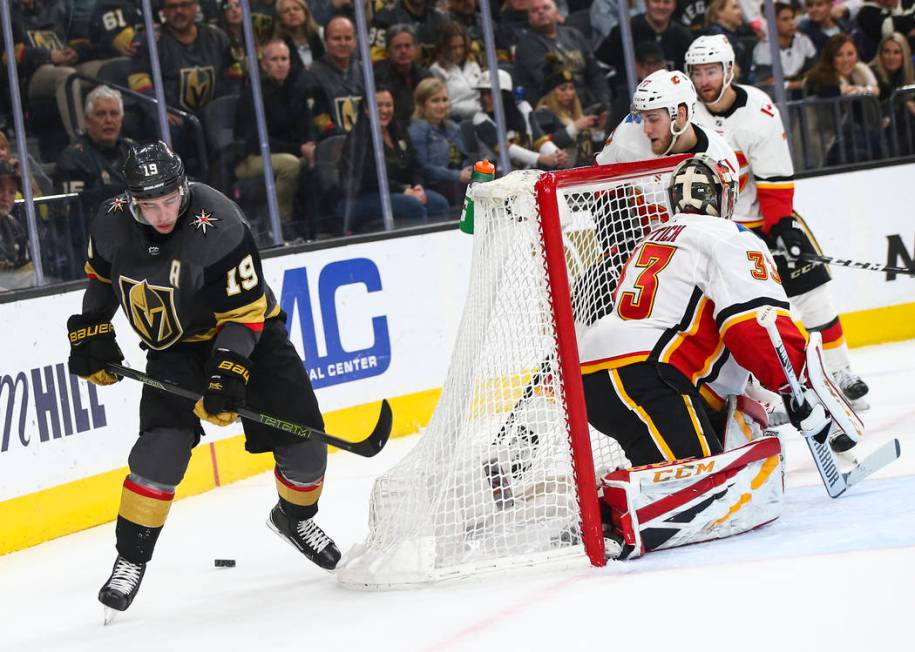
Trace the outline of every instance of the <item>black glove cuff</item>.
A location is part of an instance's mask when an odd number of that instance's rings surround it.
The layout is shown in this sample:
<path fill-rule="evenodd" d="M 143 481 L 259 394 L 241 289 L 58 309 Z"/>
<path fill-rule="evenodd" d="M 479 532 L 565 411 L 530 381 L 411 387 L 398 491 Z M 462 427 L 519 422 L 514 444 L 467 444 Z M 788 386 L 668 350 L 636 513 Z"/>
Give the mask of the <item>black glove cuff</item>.
<path fill-rule="evenodd" d="M 248 358 L 228 349 L 224 349 L 220 348 L 215 350 L 212 356 L 205 366 L 205 372 L 208 377 L 216 375 L 226 378 L 233 378 L 239 380 L 246 385 L 250 378 L 250 371 L 253 363 Z"/>
<path fill-rule="evenodd" d="M 101 314 L 93 313 L 71 315 L 67 322 L 68 335 L 71 346 L 79 346 L 90 340 L 115 340 L 115 334 L 113 324 Z"/>

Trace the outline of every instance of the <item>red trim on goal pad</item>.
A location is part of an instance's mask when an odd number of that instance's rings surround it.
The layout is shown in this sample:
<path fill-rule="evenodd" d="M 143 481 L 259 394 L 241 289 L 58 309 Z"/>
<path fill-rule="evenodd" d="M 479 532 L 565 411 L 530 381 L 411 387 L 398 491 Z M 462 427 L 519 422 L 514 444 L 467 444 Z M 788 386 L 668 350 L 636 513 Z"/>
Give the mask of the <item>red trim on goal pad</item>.
<path fill-rule="evenodd" d="M 645 523 L 696 498 L 713 487 L 720 485 L 740 469 L 748 464 L 779 454 L 781 450 L 779 439 L 775 437 L 769 437 L 747 445 L 743 448 L 750 448 L 746 452 L 722 469 L 703 478 L 695 483 L 676 492 L 654 503 L 649 504 L 637 511 L 638 523 Z"/>
<path fill-rule="evenodd" d="M 572 459 L 582 524 L 582 539 L 587 554 L 593 566 L 604 566 L 606 561 L 596 482 L 579 361 L 577 340 L 575 334 L 565 256 L 556 195 L 557 179 L 552 173 L 541 175 L 536 185 L 537 198 L 540 211 L 541 235 L 544 247 L 546 266 L 552 297 L 551 303 L 557 339 L 558 359 L 568 413 Z"/>

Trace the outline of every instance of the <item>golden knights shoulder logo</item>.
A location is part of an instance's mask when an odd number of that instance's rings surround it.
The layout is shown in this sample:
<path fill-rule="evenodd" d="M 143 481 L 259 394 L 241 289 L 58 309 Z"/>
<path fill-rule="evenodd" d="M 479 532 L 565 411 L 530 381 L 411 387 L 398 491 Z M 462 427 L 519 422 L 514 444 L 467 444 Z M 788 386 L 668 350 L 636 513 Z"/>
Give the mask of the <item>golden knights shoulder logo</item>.
<path fill-rule="evenodd" d="M 119 280 L 124 310 L 133 328 L 148 346 L 156 350 L 165 349 L 179 340 L 183 333 L 183 329 L 178 318 L 174 295 L 174 288 L 149 284 L 144 278 L 141 282 L 121 275 Z"/>
<path fill-rule="evenodd" d="M 182 68 L 180 72 L 180 79 L 181 103 L 186 110 L 196 112 L 203 108 L 212 98 L 214 94 L 216 81 L 215 70 L 213 66 Z"/>

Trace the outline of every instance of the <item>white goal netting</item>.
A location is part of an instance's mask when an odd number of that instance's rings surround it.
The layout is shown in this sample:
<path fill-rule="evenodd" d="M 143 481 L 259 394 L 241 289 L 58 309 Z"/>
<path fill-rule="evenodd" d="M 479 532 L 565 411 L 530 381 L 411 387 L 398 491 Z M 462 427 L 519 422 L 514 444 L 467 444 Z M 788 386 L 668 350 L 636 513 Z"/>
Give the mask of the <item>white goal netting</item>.
<path fill-rule="evenodd" d="M 400 463 L 376 480 L 371 497 L 369 535 L 365 542 L 348 551 L 336 574 L 342 584 L 358 588 L 395 588 L 582 554 L 582 536 L 565 387 L 559 364 L 556 310 L 571 311 L 577 330 L 610 313 L 616 281 L 628 253 L 654 223 L 667 219 L 666 176 L 672 166 L 660 164 L 650 174 L 612 173 L 601 179 L 578 179 L 575 170 L 557 174 L 556 211 L 542 210 L 536 182 L 544 172 L 520 171 L 474 188 L 475 226 L 471 279 L 460 328 L 441 398 L 429 426 L 414 448 Z M 558 216 L 572 303 L 559 301 L 549 281 L 541 220 Z M 593 466 L 599 473 L 626 464 L 622 452 L 610 438 L 591 431 Z M 581 489 L 596 496 L 594 485 Z"/>

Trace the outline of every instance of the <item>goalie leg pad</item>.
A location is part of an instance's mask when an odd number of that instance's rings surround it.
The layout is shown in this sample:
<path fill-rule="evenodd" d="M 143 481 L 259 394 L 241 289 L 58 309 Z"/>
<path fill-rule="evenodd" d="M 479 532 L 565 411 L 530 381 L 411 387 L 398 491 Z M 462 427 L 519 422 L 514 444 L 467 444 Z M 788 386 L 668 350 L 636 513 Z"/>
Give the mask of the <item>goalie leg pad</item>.
<path fill-rule="evenodd" d="M 768 417 L 765 409 L 762 404 L 744 395 L 738 396 L 731 395 L 726 400 L 726 417 L 723 436 L 723 447 L 725 451 L 731 450 L 762 437 L 768 425 Z"/>
<path fill-rule="evenodd" d="M 777 437 L 765 436 L 746 445 L 718 455 L 669 463 L 616 470 L 602 478 L 602 499 L 610 519 L 608 525 L 623 542 L 623 555 L 633 559 L 649 551 L 681 546 L 730 536 L 751 530 L 777 518 L 782 513 L 784 489 L 784 469 L 780 443 Z"/>

